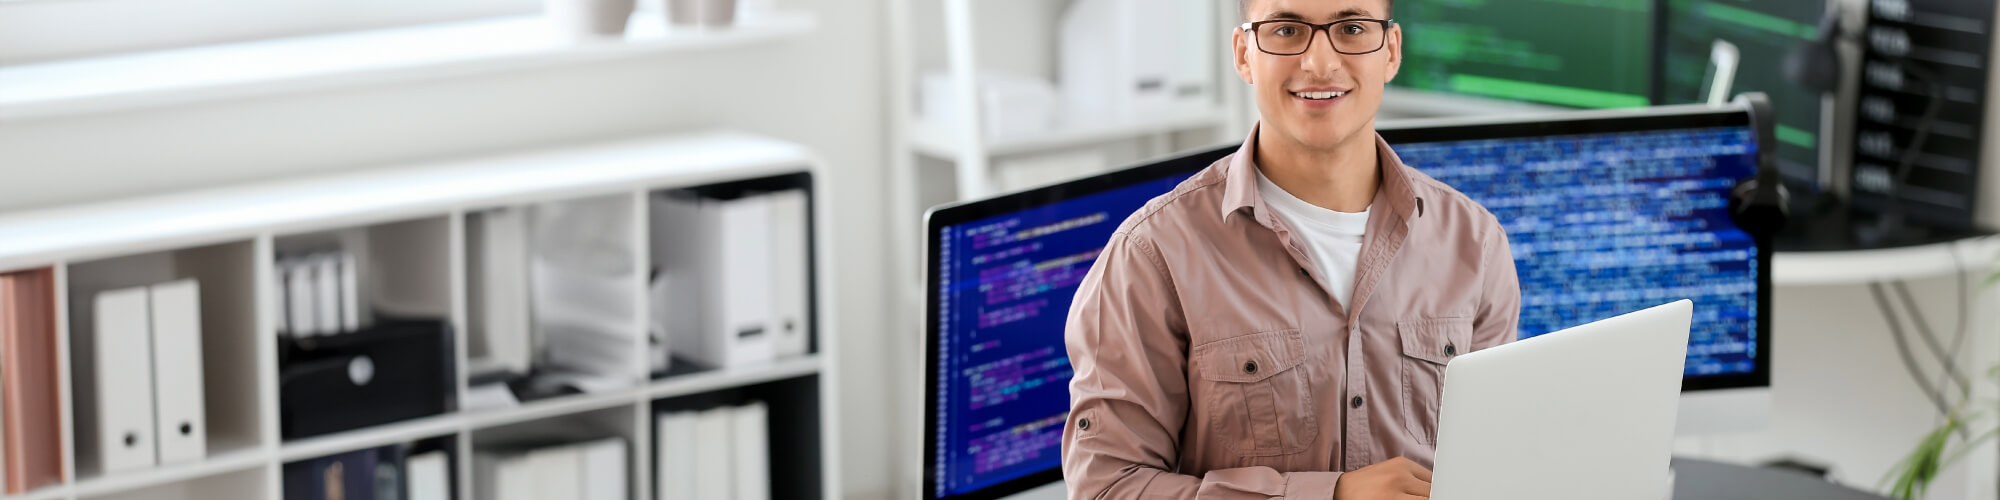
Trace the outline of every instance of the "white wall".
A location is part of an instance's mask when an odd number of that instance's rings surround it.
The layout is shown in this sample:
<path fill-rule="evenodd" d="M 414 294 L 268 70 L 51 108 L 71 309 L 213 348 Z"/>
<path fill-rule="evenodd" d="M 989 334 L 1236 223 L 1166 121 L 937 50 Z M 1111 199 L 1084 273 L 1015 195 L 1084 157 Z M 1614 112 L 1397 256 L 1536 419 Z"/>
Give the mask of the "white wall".
<path fill-rule="evenodd" d="M 1888 469 L 1909 452 L 1923 435 L 1942 421 L 1900 360 L 1889 327 L 1865 285 L 1778 287 L 1773 299 L 1772 414 L 1767 427 L 1750 432 L 1680 440 L 1678 453 L 1752 464 L 1774 459 L 1789 458 L 1832 466 L 1834 481 L 1872 492 Z M 1969 326 L 1965 348 L 1956 353 L 1971 376 L 1980 377 L 2000 359 L 2000 336 L 1994 335 L 2000 296 L 1974 293 L 1984 275 L 1968 276 Z M 1910 281 L 1910 290 L 1929 325 L 1946 344 L 1958 324 L 1958 281 L 1949 276 Z M 1929 499 L 1992 499 L 1995 473 L 1989 446 L 1985 462 L 1949 469 L 1934 486 Z M 1939 366 L 1908 326 L 1912 351 L 1929 375 L 1936 378 Z M 1896 303 L 1905 325 L 1912 324 Z M 1981 384 L 1991 390 L 1990 380 Z"/>
<path fill-rule="evenodd" d="M 878 0 L 781 1 L 779 6 L 816 11 L 821 29 L 807 39 L 759 46 L 482 77 L 32 121 L 0 121 L 0 211 L 72 203 L 333 170 L 373 167 L 436 157 L 448 157 L 714 126 L 734 128 L 803 143 L 821 155 L 829 168 L 820 183 L 832 221 L 833 302 L 822 307 L 837 332 L 843 358 L 834 361 L 841 373 L 840 458 L 827 472 L 839 475 L 847 498 L 883 498 L 892 495 L 890 430 L 897 428 L 879 412 L 890 395 L 878 389 L 888 384 L 885 285 L 885 207 L 882 1 Z"/>

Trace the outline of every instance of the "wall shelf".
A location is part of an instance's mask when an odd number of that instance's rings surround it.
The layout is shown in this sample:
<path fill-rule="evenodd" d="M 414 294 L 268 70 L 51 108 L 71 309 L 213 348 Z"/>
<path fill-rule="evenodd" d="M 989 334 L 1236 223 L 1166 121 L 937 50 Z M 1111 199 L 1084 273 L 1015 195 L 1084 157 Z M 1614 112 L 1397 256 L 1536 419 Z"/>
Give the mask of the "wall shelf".
<path fill-rule="evenodd" d="M 724 29 L 671 30 L 660 15 L 634 15 L 624 39 L 565 41 L 539 14 L 359 32 L 277 39 L 83 59 L 0 67 L 0 121 L 16 120 L 437 79 L 549 68 L 637 57 L 723 49 L 801 38 L 817 29 L 817 17 L 805 12 L 783 12 Z"/>
<path fill-rule="evenodd" d="M 1033 136 L 989 138 L 985 145 L 984 154 L 991 156 L 1007 156 L 1070 148 L 1083 147 L 1115 141 L 1140 138 L 1184 131 L 1227 126 L 1228 111 L 1218 108 L 1199 112 L 1128 123 L 1081 126 L 1052 129 Z M 916 152 L 941 159 L 954 159 L 965 152 L 958 141 L 956 125 L 931 123 L 918 118 L 911 118 L 909 141 Z"/>

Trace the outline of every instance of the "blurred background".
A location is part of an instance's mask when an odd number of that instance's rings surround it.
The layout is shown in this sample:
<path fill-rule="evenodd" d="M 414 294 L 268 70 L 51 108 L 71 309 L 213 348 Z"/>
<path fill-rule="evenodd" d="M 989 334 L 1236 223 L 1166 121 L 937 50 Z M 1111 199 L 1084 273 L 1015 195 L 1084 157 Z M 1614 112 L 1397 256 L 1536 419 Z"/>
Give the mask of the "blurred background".
<path fill-rule="evenodd" d="M 926 425 L 925 210 L 1074 179 L 1243 139 L 1258 113 L 1228 56 L 1237 2 L 1218 0 L 0 0 L 0 450 L 0 499 L 363 498 L 924 498 Z M 1776 165 L 1792 195 L 1793 228 L 1778 239 L 1769 313 L 1771 366 L 1742 424 L 1677 440 L 1679 456 L 1793 472 L 1843 489 L 1885 492 L 1930 449 L 1941 462 L 1924 498 L 2000 498 L 2000 448 L 1993 445 L 2000 302 L 1987 290 L 2000 249 L 2000 178 L 1989 155 L 1995 6 L 1984 0 L 1398 0 L 1406 62 L 1383 102 L 1382 126 L 1423 119 L 1511 116 L 1703 103 L 1743 92 L 1767 92 L 1776 108 Z M 1017 451 L 1047 461 L 1052 447 Z"/>

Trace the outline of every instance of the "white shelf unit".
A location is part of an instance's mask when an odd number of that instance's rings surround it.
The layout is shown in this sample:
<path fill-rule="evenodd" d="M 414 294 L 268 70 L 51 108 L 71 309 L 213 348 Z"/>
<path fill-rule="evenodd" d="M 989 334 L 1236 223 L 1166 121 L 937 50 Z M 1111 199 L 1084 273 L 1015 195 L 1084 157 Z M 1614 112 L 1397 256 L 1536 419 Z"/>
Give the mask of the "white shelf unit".
<path fill-rule="evenodd" d="M 58 329 L 66 478 L 62 483 L 0 500 L 280 498 L 284 463 L 436 437 L 455 437 L 459 499 L 471 498 L 470 453 L 477 433 L 582 420 L 620 425 L 616 433 L 630 439 L 631 499 L 651 499 L 652 413 L 657 402 L 757 391 L 772 384 L 804 389 L 799 401 L 771 401 L 807 418 L 783 420 L 774 412 L 772 432 L 803 439 L 783 443 L 811 451 L 810 471 L 774 471 L 773 482 L 811 478 L 817 497 L 831 498 L 839 488 L 830 471 L 836 379 L 831 366 L 837 343 L 827 321 L 812 321 L 816 351 L 801 357 L 651 378 L 643 361 L 645 309 L 634 325 L 630 388 L 528 401 L 505 409 L 466 410 L 294 440 L 280 438 L 276 303 L 279 294 L 269 279 L 284 242 L 360 232 L 379 239 L 416 234 L 445 243 L 444 269 L 424 273 L 424 279 L 444 279 L 445 311 L 454 333 L 457 399 L 466 398 L 464 217 L 479 210 L 601 196 L 627 196 L 638 202 L 656 191 L 816 174 L 820 161 L 801 145 L 741 133 L 710 131 L 394 167 L 0 215 L 0 273 L 52 267 L 57 275 Z M 98 289 L 189 275 L 203 280 L 204 333 L 211 452 L 203 460 L 107 474 L 80 469 L 71 433 L 75 430 L 73 319 L 65 300 Z M 823 253 L 813 253 L 812 282 L 828 283 Z M 809 227 L 825 228 L 824 210 L 814 209 Z M 824 231 L 811 230 L 814 248 L 826 248 Z M 642 203 L 633 231 L 648 231 Z M 814 303 L 826 304 L 824 285 L 813 289 Z"/>
<path fill-rule="evenodd" d="M 899 317 L 916 318 L 921 301 L 922 215 L 931 206 L 992 196 L 1005 189 L 997 184 L 995 164 L 1070 154 L 1091 155 L 1109 169 L 1189 149 L 1242 140 L 1255 116 L 1246 87 L 1238 78 L 1228 48 L 1230 30 L 1239 16 L 1234 1 L 1213 2 L 1215 24 L 1212 31 L 1185 33 L 1190 37 L 1211 37 L 1218 46 L 1213 52 L 1214 108 L 1130 122 L 1058 128 L 1024 136 L 989 138 L 982 129 L 979 72 L 996 69 L 1061 83 L 1058 57 L 1061 16 L 1076 0 L 891 0 L 887 5 L 889 17 L 890 154 L 892 243 L 897 263 L 890 276 L 903 285 L 895 299 Z M 950 123 L 933 123 L 918 113 L 919 80 L 926 71 L 947 71 L 955 94 Z M 898 359 L 921 357 L 913 348 Z M 1077 171 L 1066 176 L 1079 177 L 1097 172 Z M 913 408 L 904 408 L 901 414 L 918 415 Z"/>
<path fill-rule="evenodd" d="M 892 134 L 898 166 L 894 176 L 908 176 L 912 192 L 924 183 L 914 178 L 925 174 L 915 154 L 953 163 L 955 190 L 941 201 L 973 199 L 996 194 L 991 168 L 996 157 L 1014 156 L 1148 139 L 1149 147 L 1136 158 L 1114 161 L 1112 165 L 1230 140 L 1248 129 L 1248 100 L 1236 78 L 1226 44 L 1237 13 L 1231 2 L 1215 2 L 1213 30 L 1185 35 L 1215 39 L 1213 107 L 1205 111 L 1117 123 L 1057 128 L 1023 137 L 989 137 L 979 124 L 985 111 L 979 102 L 980 84 L 975 76 L 986 70 L 999 69 L 1060 83 L 1064 76 L 1056 74 L 1060 18 L 1075 0 L 894 0 L 890 2 L 892 115 L 896 123 Z M 924 71 L 946 69 L 954 89 L 952 123 L 930 123 L 916 112 L 918 80 Z M 1209 132 L 1202 139 L 1176 140 L 1176 133 Z"/>

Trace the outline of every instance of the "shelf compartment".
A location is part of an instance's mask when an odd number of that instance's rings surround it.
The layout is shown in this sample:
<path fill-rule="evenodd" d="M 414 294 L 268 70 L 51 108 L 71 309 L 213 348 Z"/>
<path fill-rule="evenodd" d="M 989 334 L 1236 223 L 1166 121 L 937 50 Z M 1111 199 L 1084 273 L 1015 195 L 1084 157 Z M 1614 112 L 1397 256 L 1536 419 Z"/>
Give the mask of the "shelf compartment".
<path fill-rule="evenodd" d="M 277 275 L 285 275 L 288 267 L 310 274 L 306 276 L 273 276 L 280 298 L 277 313 L 289 318 L 278 322 L 295 335 L 320 335 L 353 331 L 341 321 L 317 321 L 325 308 L 308 308 L 302 321 L 297 306 L 286 302 L 297 292 L 309 292 L 305 295 L 334 302 L 336 313 L 346 309 L 347 299 L 352 297 L 359 328 L 390 319 L 448 319 L 451 311 L 449 217 L 440 216 L 281 236 L 274 240 Z M 350 261 L 332 267 L 324 260 L 346 256 Z M 322 324 L 317 330 L 300 322 Z M 355 267 L 352 271 L 340 268 L 349 262 Z M 332 293 L 334 297 L 319 297 L 321 292 Z M 351 293 L 345 287 L 350 283 L 355 287 Z"/>
<path fill-rule="evenodd" d="M 669 456 L 681 447 L 700 445 L 682 441 L 688 438 L 701 439 L 703 434 L 661 428 L 661 417 L 668 414 L 693 415 L 698 419 L 701 412 L 728 407 L 738 407 L 755 402 L 765 405 L 764 448 L 761 454 L 768 462 L 770 497 L 776 499 L 821 499 L 824 473 L 820 375 L 808 375 L 652 401 L 650 408 L 652 421 L 646 423 L 659 439 L 648 444 L 654 464 L 665 460 L 668 467 L 683 461 Z M 673 487 L 668 480 L 657 476 L 658 471 L 649 471 L 655 482 L 666 487 Z M 734 440 L 728 445 L 733 453 L 742 453 Z"/>
<path fill-rule="evenodd" d="M 360 496 L 355 490 L 378 491 L 385 486 L 396 488 L 395 494 L 388 498 L 409 498 L 419 494 L 410 490 L 419 487 L 444 487 L 446 498 L 470 498 L 458 492 L 455 461 L 460 454 L 459 434 L 408 441 L 375 444 L 370 446 L 323 455 L 285 461 L 280 472 L 280 490 L 283 498 L 289 500 L 306 500 L 337 497 L 334 492 L 346 491 L 348 496 Z M 411 459 L 421 456 L 439 456 L 432 453 L 440 453 L 444 463 L 436 464 L 443 476 L 427 476 L 418 481 L 418 471 L 412 470 Z M 384 498 L 380 493 L 371 498 Z M 424 472 L 434 472 L 426 467 Z"/>
<path fill-rule="evenodd" d="M 817 255 L 813 179 L 809 172 L 689 188 L 652 191 L 648 196 L 648 238 L 652 276 L 647 290 L 649 347 L 659 348 L 649 356 L 670 358 L 666 370 L 659 370 L 660 361 L 654 361 L 654 377 L 688 372 L 687 361 L 706 367 L 753 366 L 810 355 L 818 349 Z"/>
<path fill-rule="evenodd" d="M 96 402 L 101 382 L 109 381 L 97 360 L 96 301 L 102 293 L 192 279 L 198 286 L 201 383 L 207 457 L 260 447 L 263 421 L 259 371 L 260 341 L 257 325 L 258 289 L 255 276 L 256 248 L 253 241 L 239 241 L 207 246 L 147 253 L 72 264 L 67 269 L 68 303 L 75 412 L 73 416 L 79 480 L 88 480 L 104 473 L 104 458 L 96 435 L 103 415 Z M 116 317 L 123 324 L 136 324 L 151 340 L 150 318 Z M 143 290 L 134 296 L 144 305 L 149 298 Z M 143 394 L 155 395 L 155 387 L 144 388 Z M 140 358 L 150 363 L 152 357 L 141 354 Z"/>
<path fill-rule="evenodd" d="M 568 199 L 467 212 L 466 216 L 467 377 L 484 379 L 531 377 L 530 386 L 547 388 L 566 387 L 591 392 L 633 388 L 641 378 L 639 297 L 644 278 L 639 231 L 642 216 L 635 193 Z M 547 391 L 530 389 L 516 397 L 525 400 L 547 398 Z"/>
<path fill-rule="evenodd" d="M 562 492 L 560 485 L 585 489 L 605 486 L 609 481 L 601 483 L 592 480 L 608 463 L 593 462 L 607 457 L 594 457 L 582 447 L 608 439 L 618 439 L 624 446 L 620 464 L 624 469 L 622 488 L 626 494 L 619 498 L 645 498 L 634 494 L 639 488 L 637 472 L 640 465 L 634 453 L 643 438 L 636 422 L 638 411 L 629 399 L 626 404 L 560 417 L 477 430 L 473 434 L 473 459 L 472 490 L 476 498 L 496 498 L 496 488 L 513 487 L 535 487 L 548 494 L 547 498 L 584 498 L 580 491 Z M 576 475 L 550 475 L 544 467 L 575 466 Z M 560 481 L 565 477 L 575 484 L 548 483 L 543 481 Z"/>

